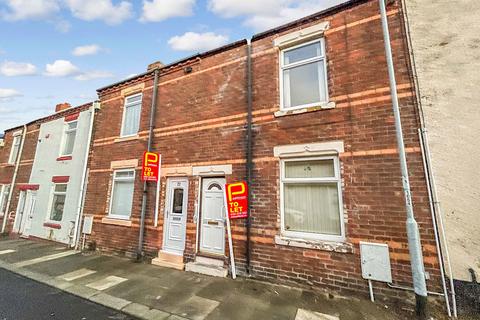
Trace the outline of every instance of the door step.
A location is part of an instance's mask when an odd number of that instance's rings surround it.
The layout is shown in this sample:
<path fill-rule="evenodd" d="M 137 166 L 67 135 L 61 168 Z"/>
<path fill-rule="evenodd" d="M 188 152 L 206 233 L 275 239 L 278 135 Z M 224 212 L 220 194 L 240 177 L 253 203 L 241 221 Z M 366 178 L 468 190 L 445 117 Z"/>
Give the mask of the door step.
<path fill-rule="evenodd" d="M 179 270 L 184 270 L 185 266 L 183 262 L 183 256 L 175 254 L 162 251 L 159 251 L 158 257 L 153 259 L 151 263 L 154 265 L 171 268 Z"/>
<path fill-rule="evenodd" d="M 224 266 L 223 260 L 210 258 L 201 256 L 197 256 L 194 262 L 190 262 L 186 264 L 185 269 L 187 271 L 203 274 L 211 276 L 222 277 L 226 277 L 229 271 Z"/>

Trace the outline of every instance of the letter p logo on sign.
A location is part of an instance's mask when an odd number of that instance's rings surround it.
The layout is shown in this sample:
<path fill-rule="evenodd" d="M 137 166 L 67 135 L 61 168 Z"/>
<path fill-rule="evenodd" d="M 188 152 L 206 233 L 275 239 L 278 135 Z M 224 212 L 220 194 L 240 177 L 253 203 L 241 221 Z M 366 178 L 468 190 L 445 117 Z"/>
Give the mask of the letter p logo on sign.
<path fill-rule="evenodd" d="M 152 152 L 144 152 L 143 158 L 142 169 L 142 181 L 158 181 L 158 177 L 160 162 L 160 155 Z"/>
<path fill-rule="evenodd" d="M 225 185 L 228 214 L 230 219 L 248 218 L 248 199 L 247 186 L 246 182 L 238 182 Z"/>

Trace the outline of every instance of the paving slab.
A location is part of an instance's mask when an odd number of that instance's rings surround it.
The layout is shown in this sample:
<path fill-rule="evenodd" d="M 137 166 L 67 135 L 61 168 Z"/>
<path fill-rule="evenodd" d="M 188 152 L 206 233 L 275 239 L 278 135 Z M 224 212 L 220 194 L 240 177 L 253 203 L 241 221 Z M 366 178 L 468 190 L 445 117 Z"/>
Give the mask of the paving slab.
<path fill-rule="evenodd" d="M 80 285 L 72 285 L 64 290 L 75 295 L 79 296 L 83 298 L 88 299 L 94 295 L 98 294 L 99 293 L 97 290 Z"/>
<path fill-rule="evenodd" d="M 296 320 L 339 320 L 339 317 L 337 316 L 330 315 L 312 311 L 302 309 L 298 309 L 295 319 Z"/>
<path fill-rule="evenodd" d="M 96 290 L 102 291 L 112 287 L 128 280 L 128 279 L 116 276 L 108 276 L 106 277 L 91 283 L 87 284 L 87 287 L 89 287 Z"/>
<path fill-rule="evenodd" d="M 114 309 L 119 310 L 123 309 L 126 306 L 132 302 L 130 301 L 112 296 L 104 293 L 100 293 L 90 297 L 89 300 Z"/>
<path fill-rule="evenodd" d="M 206 318 L 220 303 L 217 301 L 196 296 L 192 296 L 181 304 L 177 304 L 173 309 L 172 307 L 171 312 L 178 315 L 194 320 L 202 320 Z"/>

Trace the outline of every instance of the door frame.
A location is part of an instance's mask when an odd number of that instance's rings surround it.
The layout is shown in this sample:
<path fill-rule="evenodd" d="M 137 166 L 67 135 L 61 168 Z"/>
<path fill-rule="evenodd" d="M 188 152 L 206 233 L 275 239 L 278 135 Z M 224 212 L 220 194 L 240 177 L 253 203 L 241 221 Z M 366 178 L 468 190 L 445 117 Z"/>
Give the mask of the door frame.
<path fill-rule="evenodd" d="M 29 237 L 29 233 L 24 231 L 28 231 L 31 229 L 31 225 L 35 211 L 37 199 L 37 190 L 25 190 L 25 196 L 23 204 L 23 208 L 22 217 L 20 223 L 18 227 L 18 234 L 25 237 Z M 30 218 L 30 214 L 33 216 Z M 28 228 L 26 227 L 28 223 Z"/>
<path fill-rule="evenodd" d="M 210 252 L 206 252 L 201 250 L 202 246 L 202 223 L 203 209 L 202 211 L 203 205 L 203 191 L 204 183 L 206 179 L 222 179 L 226 182 L 226 176 L 222 175 L 216 176 L 200 176 L 199 190 L 198 195 L 199 202 L 198 208 L 197 231 L 197 244 L 196 253 L 200 253 L 208 255 L 217 256 L 225 256 L 225 250 L 226 246 L 225 245 L 226 238 L 225 231 L 226 233 L 225 218 L 226 220 L 225 204 L 223 200 L 222 202 L 223 204 L 222 209 L 224 221 L 224 230 L 223 235 L 224 239 L 222 245 L 223 250 L 222 254 Z M 223 193 L 225 186 L 223 183 L 222 187 Z M 224 197 L 222 194 L 222 200 Z"/>
<path fill-rule="evenodd" d="M 13 227 L 13 231 L 17 233 L 19 233 L 21 228 L 22 220 L 24 216 L 26 199 L 27 194 L 27 190 L 20 190 L 19 192 L 19 196 L 16 210 L 15 211 L 15 218 Z M 21 217 L 19 214 L 21 206 L 23 205 Z"/>
<path fill-rule="evenodd" d="M 166 183 L 165 204 L 164 211 L 163 228 L 162 247 L 161 251 L 182 256 L 185 249 L 186 239 L 186 229 L 188 217 L 188 200 L 189 181 L 188 177 L 172 177 L 167 179 Z M 187 182 L 184 191 L 184 195 L 183 202 L 182 206 L 185 206 L 184 218 L 183 223 L 183 233 L 184 241 L 183 247 L 180 251 L 166 246 L 166 242 L 168 231 L 168 220 L 167 213 L 172 203 L 173 199 L 173 188 L 169 185 L 175 183 L 173 182 Z"/>

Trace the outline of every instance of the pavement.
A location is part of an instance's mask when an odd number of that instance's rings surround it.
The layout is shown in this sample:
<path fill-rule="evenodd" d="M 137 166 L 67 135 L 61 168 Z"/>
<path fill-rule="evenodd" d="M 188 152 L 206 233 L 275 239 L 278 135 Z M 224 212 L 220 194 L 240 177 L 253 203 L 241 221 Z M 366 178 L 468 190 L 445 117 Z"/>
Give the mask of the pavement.
<path fill-rule="evenodd" d="M 383 305 L 360 299 L 346 298 L 266 283 L 240 277 L 236 279 L 211 277 L 193 273 L 155 266 L 145 263 L 135 263 L 125 258 L 67 250 L 65 246 L 49 242 L 20 239 L 2 239 L 0 243 L 0 268 L 7 270 L 86 300 L 112 309 L 139 319 L 198 320 L 239 319 L 338 320 L 387 320 L 406 319 L 405 315 L 400 315 Z M 101 315 L 91 319 L 110 319 Z M 69 303 L 59 299 L 58 303 Z M 0 301 L 0 311 L 4 302 Z M 78 319 L 64 317 L 59 319 Z M 28 319 L 22 317 L 12 319 Z"/>

